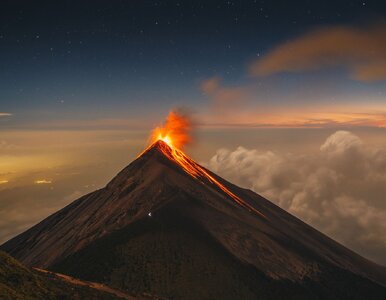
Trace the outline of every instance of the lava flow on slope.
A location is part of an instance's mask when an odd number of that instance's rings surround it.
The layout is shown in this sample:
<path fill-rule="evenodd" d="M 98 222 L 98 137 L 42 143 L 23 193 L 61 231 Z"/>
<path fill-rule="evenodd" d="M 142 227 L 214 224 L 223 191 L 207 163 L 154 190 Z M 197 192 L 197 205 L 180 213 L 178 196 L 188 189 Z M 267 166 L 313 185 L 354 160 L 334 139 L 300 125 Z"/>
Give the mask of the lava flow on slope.
<path fill-rule="evenodd" d="M 237 203 L 250 211 L 255 213 L 261 217 L 266 218 L 266 216 L 242 199 L 233 193 L 226 187 L 222 184 L 206 170 L 185 154 L 181 149 L 192 140 L 190 135 L 191 123 L 188 117 L 176 111 L 171 111 L 163 125 L 154 129 L 151 136 L 151 145 L 142 152 L 139 157 L 155 144 L 158 142 L 159 148 L 166 157 L 180 166 L 188 174 L 198 180 L 203 184 L 206 180 L 218 187 L 223 192 Z"/>

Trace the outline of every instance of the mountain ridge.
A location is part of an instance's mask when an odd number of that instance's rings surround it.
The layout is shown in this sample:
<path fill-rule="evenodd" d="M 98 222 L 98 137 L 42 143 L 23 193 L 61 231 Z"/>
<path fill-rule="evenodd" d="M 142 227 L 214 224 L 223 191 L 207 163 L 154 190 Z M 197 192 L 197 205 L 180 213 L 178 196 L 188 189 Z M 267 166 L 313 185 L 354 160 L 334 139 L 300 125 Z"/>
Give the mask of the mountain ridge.
<path fill-rule="evenodd" d="M 118 255 L 127 272 L 136 272 L 145 279 L 149 277 L 156 281 L 152 270 L 147 269 L 146 260 L 159 259 L 153 262 L 155 269 L 164 263 L 159 253 L 154 253 L 149 249 L 158 245 L 147 239 L 154 236 L 162 246 L 160 251 L 175 265 L 180 263 L 172 253 L 182 251 L 181 256 L 188 261 L 194 261 L 197 266 L 201 265 L 199 254 L 207 251 L 217 263 L 210 267 L 200 266 L 208 272 L 218 273 L 219 263 L 228 266 L 225 272 L 230 285 L 242 285 L 246 295 L 255 288 L 251 282 L 247 287 L 242 283 L 249 276 L 243 275 L 232 284 L 232 274 L 240 269 L 240 274 L 251 272 L 252 277 L 267 282 L 267 286 L 272 287 L 271 282 L 291 282 L 291 289 L 309 282 L 318 292 L 323 290 L 316 282 L 325 280 L 332 286 L 327 277 L 335 272 L 362 283 L 364 291 L 368 292 L 369 280 L 382 291 L 386 284 L 386 268 L 376 265 L 334 241 L 250 190 L 239 188 L 194 162 L 181 151 L 173 149 L 163 142 L 159 141 L 149 147 L 135 160 L 120 172 L 104 188 L 84 196 L 25 232 L 7 242 L 0 247 L 29 266 L 46 267 L 85 279 L 92 279 L 97 268 L 108 270 L 98 281 L 113 283 L 113 287 L 127 290 L 131 287 L 114 278 L 124 276 L 118 262 L 111 262 L 115 267 L 102 267 L 108 263 L 96 252 Z M 152 285 L 142 286 L 135 277 L 131 283 L 139 289 L 149 290 L 155 294 L 167 297 L 171 295 L 186 296 L 182 291 L 174 291 L 169 282 L 180 282 L 182 276 L 191 276 L 195 266 L 185 263 L 186 274 L 171 276 L 164 274 L 170 281 Z M 195 240 L 198 248 L 190 251 L 179 244 L 182 239 L 191 245 Z M 139 264 L 138 269 L 132 270 L 126 257 L 131 257 L 130 263 Z M 87 262 L 89 257 L 93 257 L 95 266 Z M 185 228 L 186 238 L 177 227 Z M 142 254 L 148 258 L 137 261 Z M 217 289 L 213 283 L 208 290 Z M 138 254 L 135 249 L 139 247 L 143 250 Z M 141 252 L 153 253 L 148 257 Z M 90 272 L 83 273 L 82 266 Z M 119 256 L 122 250 L 127 255 Z"/>

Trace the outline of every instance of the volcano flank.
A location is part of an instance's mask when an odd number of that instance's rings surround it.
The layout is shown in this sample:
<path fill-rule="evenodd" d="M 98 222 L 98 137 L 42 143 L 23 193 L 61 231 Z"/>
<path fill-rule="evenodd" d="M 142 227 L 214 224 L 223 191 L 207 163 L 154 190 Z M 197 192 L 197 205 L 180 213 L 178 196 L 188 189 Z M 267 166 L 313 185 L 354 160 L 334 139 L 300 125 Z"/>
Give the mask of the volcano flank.
<path fill-rule="evenodd" d="M 386 295 L 386 268 L 369 261 L 334 241 L 254 192 L 233 185 L 195 162 L 180 150 L 158 140 L 149 147 L 135 160 L 125 168 L 103 188 L 82 197 L 4 244 L 0 248 L 28 266 L 42 268 L 90 281 L 102 283 L 117 289 L 135 294 L 147 293 L 170 299 L 380 299 Z"/>

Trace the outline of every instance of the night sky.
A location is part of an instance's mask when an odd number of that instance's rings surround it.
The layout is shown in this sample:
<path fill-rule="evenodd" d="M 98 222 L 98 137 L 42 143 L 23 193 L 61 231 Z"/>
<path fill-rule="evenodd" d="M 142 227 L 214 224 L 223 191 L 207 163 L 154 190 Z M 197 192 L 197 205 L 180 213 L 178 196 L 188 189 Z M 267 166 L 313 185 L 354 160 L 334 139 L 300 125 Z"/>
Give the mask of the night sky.
<path fill-rule="evenodd" d="M 185 150 L 197 161 L 238 185 L 254 190 L 321 231 L 368 258 L 386 265 L 386 126 L 386 1 L 119 1 L 13 1 L 1 1 L 0 21 L 0 243 L 15 235 L 84 194 L 103 186 L 121 169 L 133 160 L 146 146 L 150 130 L 162 122 L 170 110 L 177 108 L 190 113 L 195 125 L 194 143 Z"/>
<path fill-rule="evenodd" d="M 323 26 L 366 26 L 383 18 L 386 12 L 386 5 L 379 1 L 274 1 L 127 1 L 6 1 L 2 3 L 0 22 L 0 100 L 2 112 L 15 114 L 12 120 L 7 120 L 6 126 L 30 126 L 43 120 L 76 120 L 108 118 L 143 118 L 157 110 L 156 118 L 161 111 L 164 115 L 173 105 L 191 106 L 200 112 L 206 108 L 209 99 L 199 88 L 201 82 L 212 77 L 221 77 L 223 85 L 233 87 L 254 82 L 261 85 L 263 97 L 279 105 L 287 105 L 291 100 L 286 97 L 301 85 L 320 86 L 324 78 L 330 79 L 320 88 L 326 88 L 324 99 L 312 101 L 332 103 L 329 92 L 343 94 L 343 101 L 348 101 L 347 96 L 364 92 L 375 97 L 385 92 L 384 83 L 365 83 L 348 80 L 344 70 L 338 68 L 305 74 L 278 74 L 272 77 L 253 79 L 247 71 L 249 64 L 266 54 L 276 46 Z M 344 84 L 344 88 L 335 86 L 337 81 Z M 309 93 L 305 91 L 302 97 L 309 97 Z"/>

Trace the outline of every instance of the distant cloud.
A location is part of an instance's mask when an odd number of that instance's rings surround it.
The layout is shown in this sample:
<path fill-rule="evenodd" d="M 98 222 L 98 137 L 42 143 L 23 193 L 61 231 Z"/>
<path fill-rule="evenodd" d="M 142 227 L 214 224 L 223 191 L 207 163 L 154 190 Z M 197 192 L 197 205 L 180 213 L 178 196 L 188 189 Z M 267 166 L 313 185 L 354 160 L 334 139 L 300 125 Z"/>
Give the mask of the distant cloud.
<path fill-rule="evenodd" d="M 0 112 L 0 117 L 12 116 L 14 114 L 4 112 Z"/>
<path fill-rule="evenodd" d="M 250 68 L 251 75 L 264 76 L 282 72 L 295 72 L 315 70 L 327 67 L 342 67 L 346 68 L 353 79 L 364 81 L 375 81 L 386 80 L 386 22 L 382 22 L 363 29 L 352 27 L 342 26 L 338 26 L 315 30 L 291 41 L 280 45 L 264 56 L 253 63 Z"/>
<path fill-rule="evenodd" d="M 246 103 L 250 97 L 249 86 L 225 86 L 221 84 L 221 77 L 211 77 L 201 82 L 200 88 L 203 93 L 208 96 L 211 100 L 211 107 L 214 113 L 222 115 L 226 115 L 234 113 L 234 108 L 240 109 L 242 105 Z"/>
<path fill-rule="evenodd" d="M 302 155 L 298 155 L 266 151 L 250 150 L 240 146 L 234 150 L 221 149 L 212 157 L 207 165 L 211 170 L 223 176 L 233 182 L 263 195 L 291 213 L 363 255 L 386 265 L 386 204 L 384 197 L 386 193 L 386 150 L 369 147 L 357 136 L 347 131 L 338 131 L 326 139 L 320 148 L 320 153 Z"/>
<path fill-rule="evenodd" d="M 220 77 L 215 76 L 207 79 L 201 82 L 201 86 L 200 87 L 202 91 L 206 94 L 210 95 L 215 93 L 219 90 L 220 86 Z"/>

